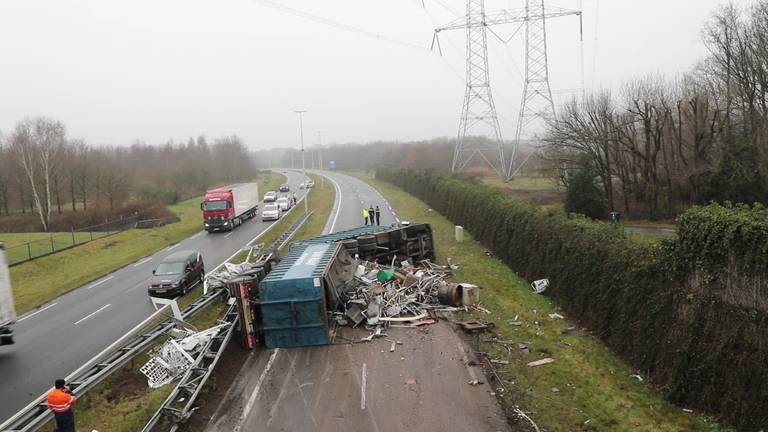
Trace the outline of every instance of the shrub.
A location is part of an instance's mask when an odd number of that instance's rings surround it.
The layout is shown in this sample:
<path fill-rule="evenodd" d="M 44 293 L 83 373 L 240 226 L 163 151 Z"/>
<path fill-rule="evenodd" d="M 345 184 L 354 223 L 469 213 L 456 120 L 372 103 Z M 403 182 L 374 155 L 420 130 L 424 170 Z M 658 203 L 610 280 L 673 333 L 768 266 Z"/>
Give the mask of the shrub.
<path fill-rule="evenodd" d="M 768 289 L 768 210 L 760 207 L 710 205 L 691 209 L 679 218 L 679 237 L 658 245 L 642 245 L 629 241 L 620 230 L 608 224 L 556 211 L 542 211 L 528 204 L 512 199 L 489 187 L 427 173 L 396 168 L 382 167 L 377 170 L 376 177 L 391 183 L 420 198 L 455 223 L 463 226 L 479 241 L 519 274 L 527 279 L 550 278 L 551 284 L 547 292 L 573 317 L 589 328 L 619 355 L 653 380 L 670 399 L 682 405 L 713 413 L 741 428 L 753 429 L 768 422 L 768 348 L 768 301 L 763 300 Z"/>

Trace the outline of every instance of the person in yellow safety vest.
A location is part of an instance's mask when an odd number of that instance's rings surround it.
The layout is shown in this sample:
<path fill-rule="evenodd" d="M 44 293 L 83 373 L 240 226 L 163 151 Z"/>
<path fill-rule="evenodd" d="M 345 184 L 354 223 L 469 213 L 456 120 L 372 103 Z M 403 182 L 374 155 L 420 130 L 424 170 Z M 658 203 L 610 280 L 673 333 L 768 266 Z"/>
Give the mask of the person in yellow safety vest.
<path fill-rule="evenodd" d="M 47 395 L 47 408 L 54 413 L 57 432 L 75 432 L 75 424 L 74 415 L 72 411 L 71 406 L 77 399 L 66 386 L 65 379 L 57 379 L 55 382 L 55 388 Z"/>
<path fill-rule="evenodd" d="M 363 207 L 362 214 L 364 218 L 365 224 L 366 225 L 368 225 L 369 218 L 369 214 L 368 209 L 364 208 Z"/>

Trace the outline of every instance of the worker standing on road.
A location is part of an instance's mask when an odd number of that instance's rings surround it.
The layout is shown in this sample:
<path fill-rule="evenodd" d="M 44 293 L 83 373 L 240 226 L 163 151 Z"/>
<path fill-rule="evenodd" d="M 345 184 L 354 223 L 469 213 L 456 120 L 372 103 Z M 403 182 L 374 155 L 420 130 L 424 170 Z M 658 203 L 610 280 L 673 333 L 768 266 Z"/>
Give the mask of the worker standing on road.
<path fill-rule="evenodd" d="M 296 205 L 297 203 L 297 196 L 295 192 L 294 191 L 292 197 L 293 201 L 293 205 Z"/>
<path fill-rule="evenodd" d="M 57 379 L 55 382 L 55 389 L 50 392 L 47 397 L 47 406 L 49 410 L 53 411 L 55 417 L 56 429 L 57 432 L 75 432 L 75 421 L 71 406 L 77 399 L 66 386 L 65 379 Z"/>
<path fill-rule="evenodd" d="M 373 227 L 374 224 L 375 214 L 374 206 L 372 205 L 371 204 L 368 210 L 369 214 L 370 223 Z"/>
<path fill-rule="evenodd" d="M 365 223 L 365 225 L 368 225 L 369 215 L 368 209 L 363 208 L 362 213 Z"/>
<path fill-rule="evenodd" d="M 375 215 L 376 225 L 380 225 L 380 211 L 379 206 L 376 206 L 375 211 Z"/>

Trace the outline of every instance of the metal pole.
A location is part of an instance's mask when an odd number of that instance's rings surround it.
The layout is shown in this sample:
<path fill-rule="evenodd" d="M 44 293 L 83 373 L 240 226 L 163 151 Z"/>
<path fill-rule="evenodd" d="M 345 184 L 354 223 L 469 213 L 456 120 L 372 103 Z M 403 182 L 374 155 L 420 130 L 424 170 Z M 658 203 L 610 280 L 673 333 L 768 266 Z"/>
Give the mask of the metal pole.
<path fill-rule="evenodd" d="M 322 172 L 324 168 L 322 154 L 322 147 L 321 132 L 319 131 L 317 132 L 318 138 L 318 152 L 319 166 L 319 170 Z M 324 175 L 321 174 L 321 187 L 324 187 Z"/>
<path fill-rule="evenodd" d="M 295 112 L 299 114 L 300 124 L 300 132 L 301 154 L 302 170 L 302 174 L 306 179 L 305 164 L 304 150 L 303 131 L 303 113 L 307 112 L 307 110 L 296 110 Z M 305 214 L 308 213 L 308 196 L 310 192 L 306 191 L 306 195 L 304 200 Z"/>

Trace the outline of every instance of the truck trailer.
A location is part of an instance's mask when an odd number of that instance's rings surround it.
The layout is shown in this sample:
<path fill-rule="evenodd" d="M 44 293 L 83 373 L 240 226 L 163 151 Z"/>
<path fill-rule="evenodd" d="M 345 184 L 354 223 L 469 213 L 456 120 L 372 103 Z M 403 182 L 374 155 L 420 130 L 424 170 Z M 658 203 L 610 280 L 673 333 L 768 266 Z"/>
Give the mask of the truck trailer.
<path fill-rule="evenodd" d="M 16 315 L 10 280 L 10 275 L 5 256 L 5 251 L 3 243 L 0 243 L 0 345 L 14 344 L 12 327 L 16 321 Z"/>
<path fill-rule="evenodd" d="M 257 183 L 241 183 L 218 188 L 207 191 L 201 204 L 201 210 L 203 211 L 204 227 L 207 232 L 219 231 L 221 230 L 230 231 L 245 221 L 255 216 L 258 210 L 259 196 Z"/>

